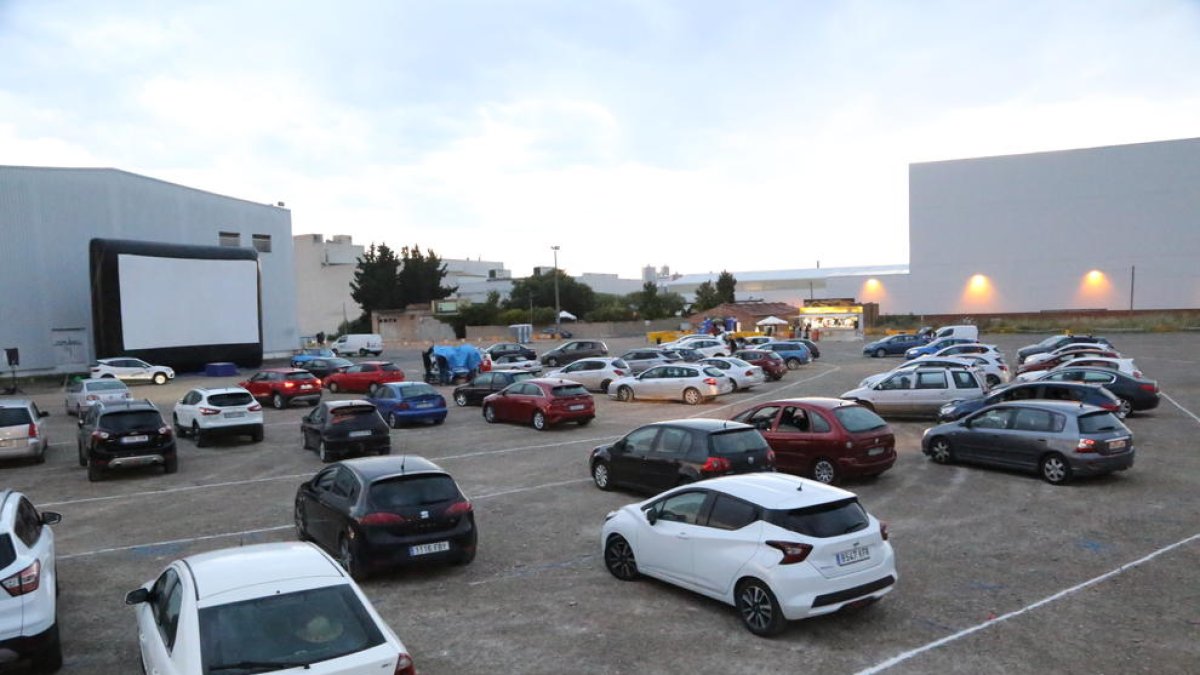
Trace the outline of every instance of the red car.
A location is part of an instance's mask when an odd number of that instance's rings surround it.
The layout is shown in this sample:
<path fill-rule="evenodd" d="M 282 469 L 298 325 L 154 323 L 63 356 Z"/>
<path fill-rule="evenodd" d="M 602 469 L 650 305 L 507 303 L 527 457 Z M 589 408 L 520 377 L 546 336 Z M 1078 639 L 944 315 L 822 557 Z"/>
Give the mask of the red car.
<path fill-rule="evenodd" d="M 1033 372 L 1051 370 L 1073 359 L 1085 356 L 1120 358 L 1120 354 L 1112 350 L 1082 348 L 1077 350 L 1069 351 L 1041 361 L 1025 361 L 1018 369 L 1018 374 L 1029 372 Z"/>
<path fill-rule="evenodd" d="M 869 477 L 878 475 L 892 467 L 896 459 L 894 434 L 888 424 L 872 411 L 852 401 L 816 397 L 780 400 L 762 403 L 730 418 L 757 427 L 775 454 L 777 471 L 813 478 L 824 483 L 832 483 L 844 477 Z"/>
<path fill-rule="evenodd" d="M 535 429 L 543 430 L 548 426 L 570 421 L 585 427 L 595 416 L 595 407 L 592 395 L 579 383 L 557 378 L 535 378 L 514 383 L 502 390 L 483 399 L 483 416 L 487 422 L 508 421 L 531 424 Z"/>
<path fill-rule="evenodd" d="M 364 361 L 331 374 L 325 378 L 325 386 L 332 392 L 353 392 L 374 394 L 378 386 L 387 383 L 405 381 L 405 373 L 390 361 Z"/>
<path fill-rule="evenodd" d="M 314 407 L 319 401 L 322 395 L 322 381 L 307 371 L 294 368 L 268 368 L 258 372 L 247 381 L 240 382 L 238 386 L 247 390 L 257 399 L 270 402 L 276 409 L 285 409 L 294 400 L 303 401 Z"/>
<path fill-rule="evenodd" d="M 766 377 L 775 381 L 780 380 L 788 371 L 785 361 L 779 354 L 768 350 L 749 349 L 736 352 L 735 357 L 762 368 Z"/>

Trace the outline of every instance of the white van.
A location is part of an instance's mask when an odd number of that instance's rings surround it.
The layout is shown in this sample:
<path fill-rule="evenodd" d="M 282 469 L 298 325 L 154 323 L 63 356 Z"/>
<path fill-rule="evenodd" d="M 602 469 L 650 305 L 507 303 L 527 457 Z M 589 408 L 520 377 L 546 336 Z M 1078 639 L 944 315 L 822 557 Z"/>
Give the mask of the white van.
<path fill-rule="evenodd" d="M 362 356 L 369 354 L 380 356 L 384 350 L 381 335 L 377 334 L 347 334 L 339 337 L 330 347 L 335 355 L 340 356 L 355 354 Z"/>
<path fill-rule="evenodd" d="M 945 326 L 938 329 L 934 335 L 933 340 L 947 337 L 962 338 L 978 341 L 979 331 L 977 326 L 973 325 L 955 325 L 953 326 Z"/>

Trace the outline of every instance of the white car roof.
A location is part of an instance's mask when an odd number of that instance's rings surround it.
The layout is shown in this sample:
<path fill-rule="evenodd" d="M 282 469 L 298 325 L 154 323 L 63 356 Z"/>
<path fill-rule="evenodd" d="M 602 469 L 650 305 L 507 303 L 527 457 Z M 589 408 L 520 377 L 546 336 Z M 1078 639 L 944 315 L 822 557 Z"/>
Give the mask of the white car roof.
<path fill-rule="evenodd" d="M 201 601 L 234 590 L 262 584 L 301 580 L 327 579 L 330 583 L 343 583 L 346 578 L 344 571 L 327 556 L 310 544 L 298 542 L 260 544 L 219 550 L 187 557 L 183 561 L 195 580 L 197 599 Z"/>
<path fill-rule="evenodd" d="M 228 387 L 221 387 L 207 388 L 201 387 L 194 389 L 197 391 L 207 396 L 214 395 L 232 393 L 249 393 L 247 390 L 241 387 L 233 386 Z"/>
<path fill-rule="evenodd" d="M 807 479 L 781 473 L 763 472 L 720 477 L 703 481 L 693 485 L 720 491 L 770 509 L 789 509 L 802 508 L 855 497 L 856 495 L 846 490 Z"/>

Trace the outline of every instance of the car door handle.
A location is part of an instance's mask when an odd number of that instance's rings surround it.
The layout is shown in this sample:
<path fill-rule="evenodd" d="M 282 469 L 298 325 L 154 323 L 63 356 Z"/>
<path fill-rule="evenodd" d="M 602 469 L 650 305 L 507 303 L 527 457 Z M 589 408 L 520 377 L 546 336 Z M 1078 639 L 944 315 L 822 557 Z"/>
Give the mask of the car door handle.
<path fill-rule="evenodd" d="M 676 537 L 682 539 L 687 539 L 689 535 L 685 532 L 681 531 L 676 533 Z"/>

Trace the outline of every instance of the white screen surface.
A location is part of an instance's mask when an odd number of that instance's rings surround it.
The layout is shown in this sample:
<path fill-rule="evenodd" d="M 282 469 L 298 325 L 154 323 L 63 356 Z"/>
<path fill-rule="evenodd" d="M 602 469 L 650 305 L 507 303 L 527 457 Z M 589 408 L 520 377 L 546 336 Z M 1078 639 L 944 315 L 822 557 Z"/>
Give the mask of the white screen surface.
<path fill-rule="evenodd" d="M 124 349 L 129 350 L 219 344 L 242 344 L 259 342 L 258 268 L 255 260 L 182 259 L 119 254 L 118 262 Z"/>

